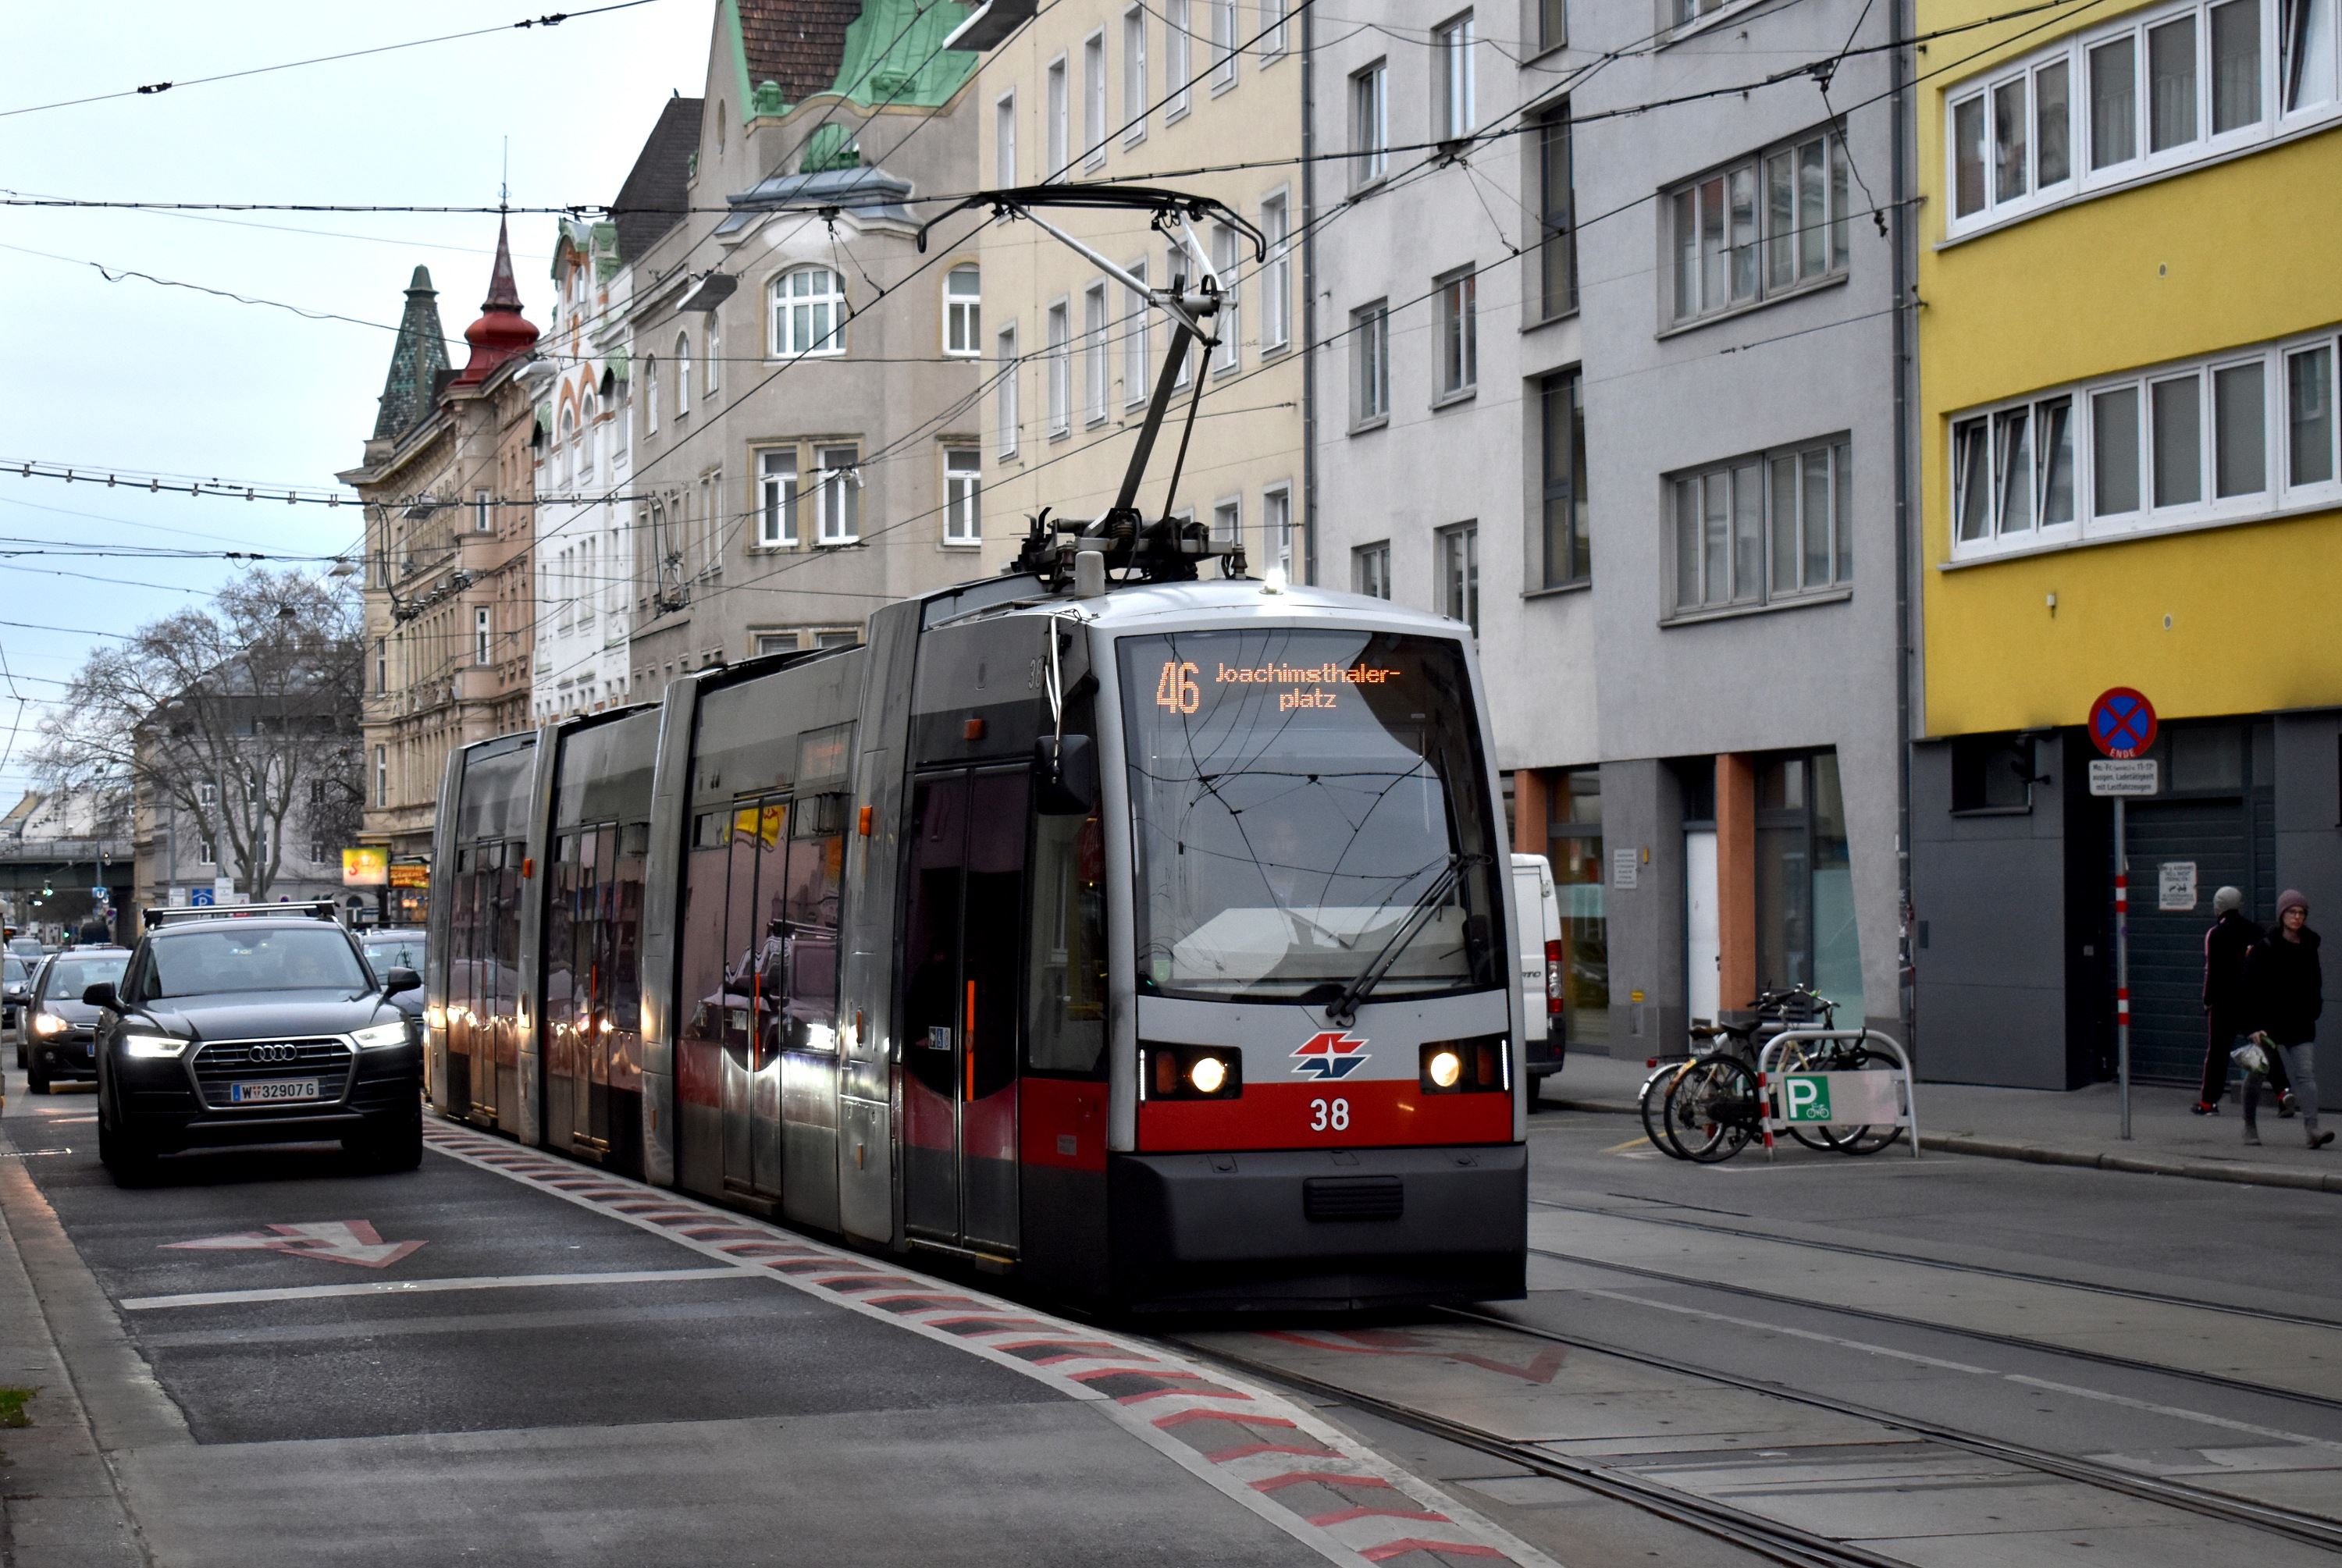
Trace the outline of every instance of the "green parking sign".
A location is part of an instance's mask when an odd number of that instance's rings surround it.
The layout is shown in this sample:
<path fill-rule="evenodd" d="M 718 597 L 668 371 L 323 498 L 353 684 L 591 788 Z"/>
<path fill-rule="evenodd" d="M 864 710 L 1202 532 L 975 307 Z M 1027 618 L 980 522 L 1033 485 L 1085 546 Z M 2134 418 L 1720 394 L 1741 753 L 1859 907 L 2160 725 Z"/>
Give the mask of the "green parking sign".
<path fill-rule="evenodd" d="M 1827 1074 L 1786 1074 L 1783 1079 L 1783 1100 L 1786 1122 L 1795 1124 L 1827 1124 L 1832 1120 L 1830 1090 Z"/>

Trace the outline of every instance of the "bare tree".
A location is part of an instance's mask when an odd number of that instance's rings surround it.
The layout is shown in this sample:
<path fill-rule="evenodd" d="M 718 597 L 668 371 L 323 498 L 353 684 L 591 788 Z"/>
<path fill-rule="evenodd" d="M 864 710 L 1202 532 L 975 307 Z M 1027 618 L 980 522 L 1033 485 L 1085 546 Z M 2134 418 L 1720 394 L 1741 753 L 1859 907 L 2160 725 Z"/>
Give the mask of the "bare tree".
<path fill-rule="evenodd" d="M 331 844 L 353 842 L 363 801 L 357 739 L 362 692 L 358 595 L 328 580 L 257 568 L 219 592 L 209 609 L 189 607 L 92 653 L 44 728 L 32 769 L 52 789 L 117 797 L 129 793 L 174 806 L 200 832 L 229 851 L 244 896 L 264 901 L 282 872 L 288 827 Z"/>

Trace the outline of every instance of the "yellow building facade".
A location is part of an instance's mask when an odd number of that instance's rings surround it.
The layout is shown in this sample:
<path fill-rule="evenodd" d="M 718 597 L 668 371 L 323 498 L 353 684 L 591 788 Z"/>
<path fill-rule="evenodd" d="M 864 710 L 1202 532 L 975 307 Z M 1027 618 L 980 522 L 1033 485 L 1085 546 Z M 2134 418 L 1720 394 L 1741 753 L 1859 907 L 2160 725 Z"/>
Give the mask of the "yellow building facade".
<path fill-rule="evenodd" d="M 2281 886 L 2342 900 L 2342 444 L 2335 406 L 2342 352 L 2342 69 L 2332 0 L 2158 0 L 2137 5 L 2082 5 L 1979 27 L 1998 8 L 1977 0 L 1919 0 L 1915 145 L 1918 189 L 1916 584 L 1922 614 L 1913 792 L 1916 904 L 1933 937 L 1918 954 L 1923 1010 L 1955 1075 L 1991 1082 L 2084 1082 L 2106 1069 L 2112 1047 L 2108 804 L 2088 794 L 2086 717 L 2097 694 L 2119 685 L 2145 692 L 2161 715 L 2159 794 L 2131 810 L 2134 899 L 2132 989 L 2142 1074 L 2195 1082 L 2207 1055 L 2196 973 L 2214 890 L 2233 884 L 2265 920 Z"/>
<path fill-rule="evenodd" d="M 1176 512 L 1209 522 L 1216 542 L 1241 535 L 1255 573 L 1282 562 L 1296 580 L 1307 574 L 1303 459 L 1304 332 L 1301 19 L 1233 0 L 1169 0 L 1168 4 L 1089 0 L 1040 8 L 997 0 L 974 16 L 958 46 L 982 49 L 979 180 L 989 188 L 1061 183 L 1161 184 L 1218 199 L 1266 236 L 1266 261 L 1236 227 L 1198 224 L 1196 237 L 1236 287 L 1216 352 L 1191 351 L 1204 390 L 1176 499 L 1166 502 L 1193 380 L 1183 381 L 1136 503 L 1148 518 Z M 1026 221 L 978 225 L 974 213 L 946 221 L 932 244 L 964 250 L 980 264 L 986 565 L 996 569 L 1015 555 L 1030 515 L 1046 506 L 1064 518 L 1095 518 L 1114 503 L 1173 334 L 1168 319 L 1078 253 Z M 1041 215 L 1154 288 L 1194 270 L 1139 212 L 1053 210 Z M 1261 162 L 1273 165 L 1206 175 L 1189 170 Z"/>

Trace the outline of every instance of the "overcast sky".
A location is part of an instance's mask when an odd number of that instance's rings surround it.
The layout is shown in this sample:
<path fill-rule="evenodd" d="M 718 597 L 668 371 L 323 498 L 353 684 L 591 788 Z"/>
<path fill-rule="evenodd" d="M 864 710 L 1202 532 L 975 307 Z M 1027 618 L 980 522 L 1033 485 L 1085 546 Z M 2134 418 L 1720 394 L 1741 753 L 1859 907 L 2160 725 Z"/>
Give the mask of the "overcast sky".
<path fill-rule="evenodd" d="M 312 0 L 114 0 L 103 6 L 26 2 L 0 7 L 0 185 L 14 193 L 91 199 L 494 205 L 507 145 L 514 205 L 608 202 L 670 93 L 702 91 L 713 0 L 658 0 L 610 15 L 162 93 L 15 115 L 9 110 L 515 21 L 555 8 L 541 0 L 409 0 L 319 6 Z M 413 266 L 430 267 L 445 330 L 458 339 L 485 295 L 497 220 L 492 215 L 261 214 L 180 215 L 0 206 L 0 459 L 324 486 L 360 459 L 388 363 L 393 334 L 135 281 L 107 282 L 86 261 L 395 326 Z M 40 541 L 331 554 L 357 542 L 355 511 L 106 489 L 0 473 L 0 551 L 37 548 Z M 125 631 L 200 599 L 244 567 L 225 561 L 0 556 L 0 621 Z M 0 805 L 31 782 L 22 764 L 41 714 L 96 638 L 0 624 L 0 649 L 18 684 L 0 684 Z M 530 320 L 547 324 L 552 218 L 519 217 L 512 226 L 515 265 Z M 31 700 L 11 746 L 16 693 Z"/>

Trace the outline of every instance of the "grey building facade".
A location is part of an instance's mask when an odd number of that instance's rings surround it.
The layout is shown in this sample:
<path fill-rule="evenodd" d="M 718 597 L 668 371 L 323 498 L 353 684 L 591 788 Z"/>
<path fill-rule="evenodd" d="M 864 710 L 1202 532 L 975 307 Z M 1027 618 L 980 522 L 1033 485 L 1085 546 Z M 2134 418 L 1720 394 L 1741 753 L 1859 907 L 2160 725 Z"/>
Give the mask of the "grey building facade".
<path fill-rule="evenodd" d="M 1842 1004 L 1840 1020 L 1895 1028 L 1903 1010 L 1895 252 L 1901 241 L 1890 70 L 1886 44 L 1894 9 L 1832 0 L 1799 4 L 1547 0 L 1445 17 L 1384 5 L 1366 29 L 1316 23 L 1313 143 L 1323 153 L 1309 240 L 1318 352 L 1313 368 L 1316 575 L 1470 620 L 1478 629 L 1517 850 L 1548 855 L 1563 898 L 1572 1047 L 1634 1056 L 1679 1048 L 1686 1020 L 1746 1006 L 1762 988 L 1806 982 Z M 1837 59 L 1822 79 L 1787 67 Z"/>

